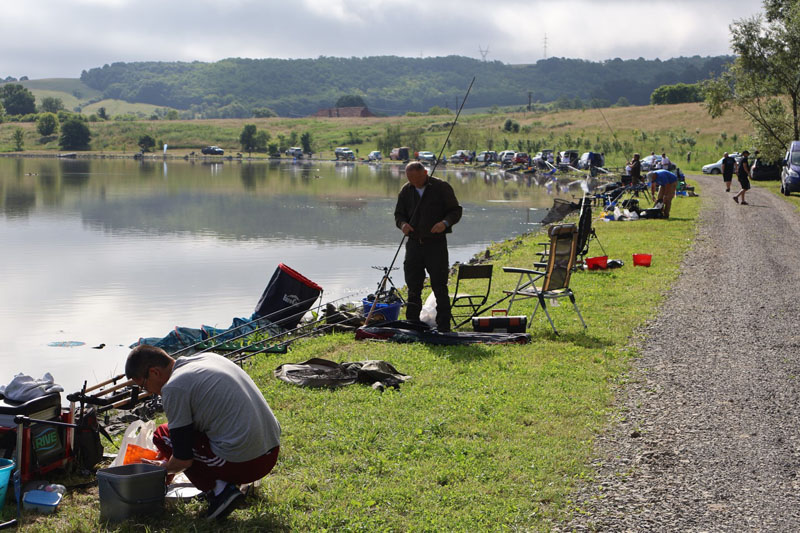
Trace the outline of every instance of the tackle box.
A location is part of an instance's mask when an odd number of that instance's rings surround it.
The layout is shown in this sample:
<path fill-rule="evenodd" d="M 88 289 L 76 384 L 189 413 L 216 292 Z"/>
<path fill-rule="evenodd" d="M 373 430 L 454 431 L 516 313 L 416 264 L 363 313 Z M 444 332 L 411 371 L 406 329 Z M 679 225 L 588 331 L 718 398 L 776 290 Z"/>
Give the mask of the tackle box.
<path fill-rule="evenodd" d="M 520 316 L 507 316 L 475 317 L 472 318 L 472 327 L 475 332 L 520 333 L 524 333 L 527 328 L 527 316 L 524 315 Z"/>

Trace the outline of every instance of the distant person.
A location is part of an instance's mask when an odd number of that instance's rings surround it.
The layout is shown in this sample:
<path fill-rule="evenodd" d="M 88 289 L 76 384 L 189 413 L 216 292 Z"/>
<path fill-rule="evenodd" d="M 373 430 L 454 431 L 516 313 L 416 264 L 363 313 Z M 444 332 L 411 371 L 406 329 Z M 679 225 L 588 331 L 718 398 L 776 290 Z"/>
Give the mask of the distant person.
<path fill-rule="evenodd" d="M 647 177 L 650 182 L 651 192 L 657 204 L 662 203 L 661 213 L 664 218 L 669 218 L 672 200 L 674 198 L 677 188 L 678 179 L 677 175 L 665 169 L 648 172 Z M 658 195 L 656 199 L 656 189 L 658 185 Z"/>
<path fill-rule="evenodd" d="M 724 183 L 726 187 L 726 192 L 730 192 L 730 190 L 736 162 L 734 158 L 730 156 L 728 152 L 724 152 L 722 160 L 721 165 L 722 174 Z"/>
<path fill-rule="evenodd" d="M 642 182 L 641 169 L 641 162 L 639 153 L 634 153 L 632 160 L 629 163 L 630 167 L 630 171 L 631 181 L 632 185 L 637 185 Z"/>
<path fill-rule="evenodd" d="M 174 359 L 161 348 L 148 345 L 139 345 L 131 351 L 126 360 L 125 375 L 142 389 L 161 396 L 167 421 L 155 430 L 153 442 L 163 458 L 147 462 L 165 467 L 168 475 L 183 472 L 198 489 L 207 492 L 208 506 L 207 519 L 223 518 L 245 499 L 238 485 L 254 482 L 270 473 L 278 459 L 281 428 L 259 389 L 247 373 L 229 359 L 213 353 L 203 353 Z"/>
<path fill-rule="evenodd" d="M 688 151 L 686 157 L 687 163 L 688 165 L 691 161 L 691 157 L 692 153 L 691 151 Z"/>
<path fill-rule="evenodd" d="M 751 188 L 749 179 L 750 177 L 750 167 L 748 157 L 750 151 L 744 150 L 741 155 L 737 168 L 737 177 L 741 187 L 741 190 L 733 197 L 734 201 L 743 205 L 749 205 L 745 199 L 746 192 Z"/>
<path fill-rule="evenodd" d="M 671 165 L 671 162 L 664 152 L 663 154 L 662 152 L 661 167 L 662 169 L 669 170 Z"/>
<path fill-rule="evenodd" d="M 452 233 L 452 227 L 461 219 L 462 209 L 450 184 L 428 175 L 427 170 L 421 163 L 411 162 L 406 167 L 407 182 L 400 191 L 394 213 L 396 226 L 407 236 L 404 265 L 405 281 L 408 289 L 406 319 L 418 322 L 422 306 L 422 292 L 427 270 L 436 300 L 436 322 L 438 332 L 447 332 L 451 330 L 450 298 L 447 286 L 450 266 L 447 245 L 446 233 Z"/>

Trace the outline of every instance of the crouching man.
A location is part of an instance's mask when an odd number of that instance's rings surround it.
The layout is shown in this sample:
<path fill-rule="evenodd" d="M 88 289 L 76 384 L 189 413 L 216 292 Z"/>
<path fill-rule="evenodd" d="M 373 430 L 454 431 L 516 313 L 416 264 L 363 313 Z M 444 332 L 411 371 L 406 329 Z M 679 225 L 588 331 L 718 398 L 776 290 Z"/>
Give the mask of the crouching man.
<path fill-rule="evenodd" d="M 245 498 L 238 486 L 264 477 L 274 468 L 279 452 L 280 426 L 258 388 L 250 377 L 234 363 L 219 355 L 207 353 L 174 359 L 160 348 L 141 344 L 130 352 L 125 365 L 125 375 L 144 390 L 161 396 L 168 422 L 157 428 L 152 441 L 166 460 L 147 461 L 166 467 L 168 475 L 183 472 L 197 488 L 207 493 L 209 504 L 207 519 L 225 518 Z"/>

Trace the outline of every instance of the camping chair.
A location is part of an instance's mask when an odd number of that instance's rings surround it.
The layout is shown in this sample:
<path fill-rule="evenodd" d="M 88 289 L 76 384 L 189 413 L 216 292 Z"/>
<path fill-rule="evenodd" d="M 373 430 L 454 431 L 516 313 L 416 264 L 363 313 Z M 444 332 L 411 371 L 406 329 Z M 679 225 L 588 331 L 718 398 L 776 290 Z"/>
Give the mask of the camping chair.
<path fill-rule="evenodd" d="M 451 318 L 456 328 L 469 321 L 487 301 L 491 287 L 493 264 L 477 265 L 459 264 L 456 281 L 455 294 L 452 295 L 451 310 Z M 468 294 L 459 292 L 459 286 L 462 280 L 487 280 L 485 287 L 485 291 L 481 294 Z M 457 318 L 465 318 L 459 323 Z"/>
<path fill-rule="evenodd" d="M 536 298 L 537 302 L 528 325 L 530 325 L 540 305 L 544 311 L 554 332 L 558 335 L 557 331 L 546 307 L 545 299 L 556 299 L 568 296 L 585 329 L 587 326 L 576 304 L 574 294 L 569 285 L 571 273 L 575 262 L 578 237 L 577 227 L 573 224 L 553 225 L 548 232 L 550 239 L 550 253 L 544 271 L 512 267 L 504 267 L 502 271 L 520 275 L 515 289 L 511 291 L 503 291 L 512 297 L 507 308 L 509 315 L 515 299 Z M 536 282 L 541 280 L 540 288 L 536 286 Z"/>
<path fill-rule="evenodd" d="M 593 199 L 589 197 L 584 197 L 579 204 L 581 209 L 579 219 L 577 230 L 577 236 L 576 260 L 573 265 L 573 269 L 577 268 L 579 263 L 583 261 L 589 252 L 590 239 L 594 238 L 599 244 L 604 255 L 607 255 L 598 238 L 595 230 L 592 225 L 592 207 Z M 541 268 L 545 267 L 547 258 L 550 254 L 550 248 L 551 242 L 539 243 L 544 246 L 544 250 L 537 253 L 541 256 L 542 262 L 534 265 Z"/>

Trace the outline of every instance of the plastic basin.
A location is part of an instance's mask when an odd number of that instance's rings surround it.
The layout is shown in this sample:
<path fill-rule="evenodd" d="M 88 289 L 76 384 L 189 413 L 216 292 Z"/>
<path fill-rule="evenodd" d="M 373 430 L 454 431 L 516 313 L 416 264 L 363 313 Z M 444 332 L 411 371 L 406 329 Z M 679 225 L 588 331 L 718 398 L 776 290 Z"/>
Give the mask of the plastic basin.
<path fill-rule="evenodd" d="M 9 459 L 0 459 L 0 512 L 2 509 L 5 501 L 10 478 L 12 472 L 15 466 L 14 460 Z"/>
<path fill-rule="evenodd" d="M 633 254 L 633 260 L 634 266 L 643 266 L 648 267 L 651 265 L 652 255 L 650 254 Z"/>
<path fill-rule="evenodd" d="M 375 318 L 379 314 L 383 316 L 386 321 L 394 321 L 398 320 L 400 310 L 403 305 L 402 301 L 398 303 L 389 304 L 383 303 L 376 303 L 371 320 Z M 365 316 L 369 313 L 374 301 L 370 300 L 364 299 L 362 300 L 363 310 Z"/>
<path fill-rule="evenodd" d="M 596 257 L 587 258 L 585 261 L 588 270 L 602 269 L 606 269 L 607 265 L 608 257 L 606 256 L 600 256 Z"/>

